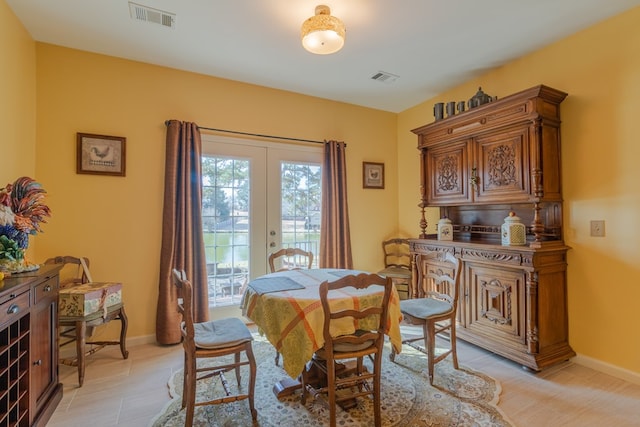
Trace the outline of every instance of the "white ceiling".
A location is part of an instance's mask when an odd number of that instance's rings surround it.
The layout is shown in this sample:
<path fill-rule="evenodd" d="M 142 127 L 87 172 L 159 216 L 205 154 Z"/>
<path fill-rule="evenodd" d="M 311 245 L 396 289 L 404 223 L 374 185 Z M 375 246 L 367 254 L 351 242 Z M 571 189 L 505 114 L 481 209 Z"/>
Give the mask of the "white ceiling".
<path fill-rule="evenodd" d="M 640 0 L 205 0 L 135 0 L 136 3 L 175 14 L 175 29 L 131 19 L 128 0 L 5 0 L 36 41 L 119 57 L 394 112 L 400 112 L 465 81 L 607 18 L 640 5 Z M 343 20 L 347 29 L 345 48 L 333 55 L 313 55 L 303 49 L 300 40 L 300 27 L 303 21 L 313 15 L 317 4 L 329 5 L 333 15 Z M 380 70 L 400 77 L 394 83 L 381 83 L 370 78 Z"/>

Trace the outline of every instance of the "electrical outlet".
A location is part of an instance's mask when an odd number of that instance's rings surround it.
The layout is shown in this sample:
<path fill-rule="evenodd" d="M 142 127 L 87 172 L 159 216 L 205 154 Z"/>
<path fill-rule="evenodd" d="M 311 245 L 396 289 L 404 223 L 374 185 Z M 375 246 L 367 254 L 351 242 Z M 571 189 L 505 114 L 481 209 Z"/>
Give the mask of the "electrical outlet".
<path fill-rule="evenodd" d="M 593 237 L 604 237 L 605 235 L 605 221 L 603 220 L 592 220 L 590 223 L 590 235 Z"/>

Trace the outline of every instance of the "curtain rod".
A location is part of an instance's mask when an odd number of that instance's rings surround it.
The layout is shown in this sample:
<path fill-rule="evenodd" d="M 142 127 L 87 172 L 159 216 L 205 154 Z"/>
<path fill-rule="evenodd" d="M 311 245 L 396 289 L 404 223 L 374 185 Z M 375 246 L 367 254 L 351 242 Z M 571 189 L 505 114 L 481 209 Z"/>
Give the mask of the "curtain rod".
<path fill-rule="evenodd" d="M 213 128 L 205 127 L 198 126 L 199 129 L 206 130 L 228 133 L 259 137 L 285 140 L 302 142 L 306 142 L 320 144 L 325 144 L 325 141 L 320 141 L 304 139 L 276 136 L 262 134 L 258 134 L 238 131 L 229 130 Z M 169 120 L 165 121 L 165 125 L 169 125 Z"/>

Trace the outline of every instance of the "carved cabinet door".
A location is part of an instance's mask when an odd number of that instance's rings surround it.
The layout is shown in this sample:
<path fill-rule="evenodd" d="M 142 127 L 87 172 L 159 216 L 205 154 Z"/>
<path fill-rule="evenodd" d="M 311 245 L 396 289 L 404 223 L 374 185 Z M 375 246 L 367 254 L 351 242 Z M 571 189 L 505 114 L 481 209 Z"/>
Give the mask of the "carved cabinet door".
<path fill-rule="evenodd" d="M 476 202 L 488 202 L 497 203 L 526 201 L 530 194 L 530 175 L 528 126 L 520 126 L 508 131 L 502 130 L 495 133 L 474 137 L 474 165 L 475 169 L 473 175 L 477 177 L 474 181 L 472 198 Z"/>
<path fill-rule="evenodd" d="M 426 165 L 428 180 L 427 198 L 429 205 L 437 206 L 469 203 L 473 201 L 471 189 L 472 157 L 469 149 L 471 140 L 463 140 L 457 142 L 445 144 L 428 148 L 425 154 L 426 158 L 424 164 Z"/>
<path fill-rule="evenodd" d="M 511 342 L 518 348 L 526 345 L 525 298 L 525 276 L 524 271 L 518 269 L 498 268 L 472 262 L 465 262 L 464 273 L 466 290 L 469 294 L 469 305 L 467 311 L 467 328 L 473 331 L 479 336 L 488 337 L 492 340 L 498 340 L 504 343 Z"/>

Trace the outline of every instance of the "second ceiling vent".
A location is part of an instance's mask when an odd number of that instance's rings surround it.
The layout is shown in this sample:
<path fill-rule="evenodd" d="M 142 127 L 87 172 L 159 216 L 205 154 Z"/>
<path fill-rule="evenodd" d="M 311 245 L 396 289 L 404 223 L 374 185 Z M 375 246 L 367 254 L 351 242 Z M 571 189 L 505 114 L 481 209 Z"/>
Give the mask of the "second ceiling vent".
<path fill-rule="evenodd" d="M 370 77 L 372 79 L 380 82 L 389 84 L 394 82 L 400 77 L 398 76 L 387 72 L 381 71 L 380 71 Z"/>

